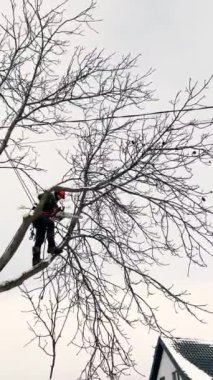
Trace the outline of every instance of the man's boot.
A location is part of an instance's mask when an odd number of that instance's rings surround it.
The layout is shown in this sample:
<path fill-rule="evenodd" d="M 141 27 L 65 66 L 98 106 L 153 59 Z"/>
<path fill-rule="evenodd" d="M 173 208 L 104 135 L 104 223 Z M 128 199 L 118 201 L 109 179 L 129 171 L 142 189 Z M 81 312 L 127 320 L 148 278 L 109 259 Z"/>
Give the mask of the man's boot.
<path fill-rule="evenodd" d="M 59 248 L 55 246 L 49 246 L 47 252 L 51 254 L 52 255 L 56 255 L 60 254 L 63 250 L 62 248 Z"/>
<path fill-rule="evenodd" d="M 41 262 L 40 257 L 40 247 L 35 246 L 35 247 L 32 248 L 33 255 L 32 264 L 34 266 L 40 263 Z"/>

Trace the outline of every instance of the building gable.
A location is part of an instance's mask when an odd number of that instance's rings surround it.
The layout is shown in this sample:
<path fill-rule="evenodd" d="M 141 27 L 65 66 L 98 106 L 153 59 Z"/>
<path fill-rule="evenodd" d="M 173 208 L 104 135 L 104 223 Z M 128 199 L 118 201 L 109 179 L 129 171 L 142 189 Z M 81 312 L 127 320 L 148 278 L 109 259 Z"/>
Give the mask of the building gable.
<path fill-rule="evenodd" d="M 166 380 L 171 380 L 175 379 L 179 380 L 183 380 L 183 379 L 179 374 L 174 364 L 165 350 L 163 350 L 163 351 L 159 368 L 156 380 L 160 380 L 164 378 Z M 176 376 L 177 375 L 179 376 Z"/>
<path fill-rule="evenodd" d="M 159 379 L 165 377 L 165 375 L 163 375 L 162 369 L 164 367 L 167 372 L 171 369 L 170 376 L 169 374 L 171 380 L 172 376 L 172 372 L 176 371 L 179 375 L 180 379 L 178 380 L 190 380 L 190 378 L 183 371 L 165 344 L 163 340 L 159 337 L 155 351 L 153 362 L 150 375 L 149 380 L 161 380 Z M 162 357 L 164 357 L 164 361 L 162 363 Z M 162 368 L 161 366 L 161 361 L 163 366 Z M 157 375 L 161 374 L 161 377 Z"/>

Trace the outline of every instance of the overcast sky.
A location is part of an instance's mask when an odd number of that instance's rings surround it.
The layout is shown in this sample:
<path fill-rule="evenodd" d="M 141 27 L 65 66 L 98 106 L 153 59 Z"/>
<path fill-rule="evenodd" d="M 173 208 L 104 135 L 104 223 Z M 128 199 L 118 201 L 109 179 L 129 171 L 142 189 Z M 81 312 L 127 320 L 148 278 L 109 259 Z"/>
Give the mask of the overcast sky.
<path fill-rule="evenodd" d="M 131 52 L 135 55 L 141 54 L 139 61 L 138 71 L 142 73 L 151 67 L 157 70 L 153 74 L 153 84 L 156 89 L 156 97 L 160 99 L 154 106 L 158 109 L 168 109 L 170 100 L 174 98 L 177 91 L 184 88 L 189 78 L 201 81 L 208 78 L 213 72 L 213 58 L 212 45 L 213 25 L 212 21 L 213 7 L 213 0 L 180 0 L 176 1 L 166 0 L 98 0 L 96 15 L 98 19 L 103 19 L 96 26 L 98 33 L 88 32 L 82 42 L 85 47 L 92 48 L 96 46 L 106 49 L 107 53 L 116 53 L 120 55 Z M 48 380 L 48 359 L 33 345 L 22 348 L 31 336 L 27 329 L 27 316 L 20 311 L 26 308 L 18 290 L 13 291 L 0 295 L 0 380 Z M 189 289 L 192 293 L 192 300 L 200 303 L 208 303 L 213 311 L 212 290 L 212 277 L 213 259 L 207 258 L 208 267 L 203 269 L 193 267 L 188 278 L 186 261 L 173 258 L 170 266 L 166 267 L 159 272 L 159 268 L 153 268 L 153 273 L 163 279 L 168 284 L 174 284 L 177 289 Z M 2 250 L 6 247 L 20 222 L 21 214 L 16 208 L 27 201 L 14 174 L 1 170 L 1 182 L 4 186 L 1 190 L 0 206 L 1 214 L 1 237 L 0 246 Z M 207 324 L 201 324 L 184 314 L 174 315 L 172 308 L 162 301 L 158 316 L 168 328 L 176 328 L 176 334 L 188 337 L 198 337 L 212 340 L 213 322 L 213 315 L 206 316 Z M 130 331 L 135 354 L 140 369 L 147 379 L 151 367 L 153 351 L 157 338 L 157 334 L 148 332 L 144 329 Z M 81 356 L 71 358 L 71 348 L 62 346 L 56 368 L 54 380 L 66 380 L 75 379 L 79 373 L 81 364 Z M 28 269 L 31 264 L 31 244 L 26 237 L 5 275 L 0 275 L 2 280 Z M 55 169 L 49 161 L 49 172 L 45 179 L 43 184 L 47 186 L 55 183 Z M 196 173 L 203 178 L 203 186 L 208 189 L 213 188 L 211 172 Z M 1 0 L 2 9 L 7 9 L 10 0 Z M 129 379 L 139 380 L 139 376 L 132 374 Z M 79 4 L 79 0 L 73 0 L 72 5 Z M 44 3 L 57 3 L 53 0 Z M 208 103 L 213 102 L 209 95 Z M 82 4 L 86 4 L 86 0 L 82 0 Z"/>

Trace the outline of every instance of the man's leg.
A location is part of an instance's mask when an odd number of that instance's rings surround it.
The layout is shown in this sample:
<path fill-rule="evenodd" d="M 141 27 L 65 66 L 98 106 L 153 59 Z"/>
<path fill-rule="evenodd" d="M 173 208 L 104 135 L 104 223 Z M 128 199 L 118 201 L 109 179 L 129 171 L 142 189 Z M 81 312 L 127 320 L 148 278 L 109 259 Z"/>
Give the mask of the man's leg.
<path fill-rule="evenodd" d="M 41 247 L 44 241 L 46 232 L 46 227 L 45 222 L 43 219 L 43 217 L 41 217 L 33 223 L 36 230 L 35 244 L 32 250 L 33 250 L 33 266 L 39 263 L 40 261 L 40 259 Z"/>
<path fill-rule="evenodd" d="M 53 253 L 51 252 L 55 249 L 55 245 L 54 230 L 54 221 L 52 219 L 48 218 L 45 219 L 47 219 L 46 221 L 47 235 L 48 247 L 47 252 L 49 253 Z"/>
<path fill-rule="evenodd" d="M 40 259 L 40 248 L 36 246 L 35 245 L 32 249 L 32 255 L 33 253 L 32 261 L 32 265 L 34 266 L 38 264 L 38 262 L 39 264 L 41 260 Z"/>
<path fill-rule="evenodd" d="M 52 219 L 48 218 L 47 217 L 48 221 L 46 225 L 47 227 L 47 233 L 48 247 L 47 252 L 53 254 L 58 254 L 62 252 L 62 250 L 56 247 L 54 233 L 54 221 Z"/>

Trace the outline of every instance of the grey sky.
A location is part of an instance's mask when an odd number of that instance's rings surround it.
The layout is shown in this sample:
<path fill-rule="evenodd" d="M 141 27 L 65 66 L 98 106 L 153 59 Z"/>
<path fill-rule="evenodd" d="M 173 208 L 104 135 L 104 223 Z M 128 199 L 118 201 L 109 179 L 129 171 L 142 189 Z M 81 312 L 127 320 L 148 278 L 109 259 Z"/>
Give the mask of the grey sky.
<path fill-rule="evenodd" d="M 177 1 L 165 0 L 98 0 L 98 6 L 96 12 L 97 17 L 104 20 L 96 25 L 98 33 L 88 32 L 82 42 L 85 47 L 92 48 L 96 46 L 106 49 L 107 54 L 114 52 L 120 55 L 131 52 L 135 55 L 142 54 L 139 62 L 138 71 L 142 73 L 151 67 L 157 69 L 153 75 L 153 84 L 156 89 L 156 96 L 160 99 L 159 104 L 155 103 L 152 107 L 158 109 L 169 107 L 168 101 L 174 98 L 175 93 L 186 85 L 189 77 L 201 81 L 208 78 L 213 72 L 213 58 L 212 45 L 213 25 L 212 21 L 213 7 L 213 0 L 181 0 Z M 0 332 L 0 379 L 5 380 L 46 380 L 48 376 L 48 359 L 37 349 L 35 343 L 23 349 L 24 344 L 29 340 L 31 336 L 27 329 L 27 315 L 20 312 L 26 307 L 18 291 L 16 290 L 1 295 Z M 167 283 L 176 285 L 177 289 L 189 289 L 192 293 L 192 299 L 199 303 L 208 303 L 213 311 L 212 292 L 212 270 L 213 262 L 212 258 L 207 258 L 208 268 L 191 268 L 190 276 L 187 277 L 187 260 L 172 259 L 169 267 L 161 269 L 153 267 L 153 274 L 162 279 Z M 14 173 L 1 170 L 1 182 L 4 186 L 1 190 L 0 206 L 1 212 L 1 251 L 7 245 L 20 222 L 21 212 L 16 209 L 22 204 L 26 204 L 27 200 L 16 178 Z M 201 324 L 184 314 L 175 315 L 169 305 L 162 300 L 159 316 L 169 328 L 177 328 L 177 334 L 189 337 L 212 338 L 213 324 L 213 315 L 206 316 L 207 324 Z M 155 333 L 149 333 L 144 329 L 129 332 L 140 369 L 147 378 L 151 365 L 153 350 L 157 337 Z M 54 380 L 68 380 L 73 379 L 79 374 L 82 358 L 78 356 L 71 355 L 71 348 L 66 346 L 66 339 L 59 355 Z M 8 273 L 12 276 L 29 268 L 31 261 L 31 244 L 26 237 L 17 254 L 11 263 L 6 274 L 1 276 L 0 280 L 6 279 Z M 43 185 L 48 186 L 58 181 L 55 175 L 55 168 L 52 164 L 52 160 L 46 156 L 46 147 L 41 147 L 41 159 L 46 159 L 50 172 L 41 178 Z M 203 179 L 203 187 L 213 187 L 211 174 L 207 171 L 196 174 Z M 8 7 L 9 0 L 2 0 L 1 4 L 3 9 Z M 53 149 L 63 146 L 63 142 L 51 145 Z M 139 376 L 132 374 L 129 379 L 139 380 Z M 153 296 L 153 303 L 158 305 L 159 301 Z M 72 0 L 73 7 L 79 1 Z M 209 103 L 213 103 L 209 94 Z M 48 3 L 56 4 L 55 0 Z M 86 5 L 86 0 L 81 2 Z"/>

